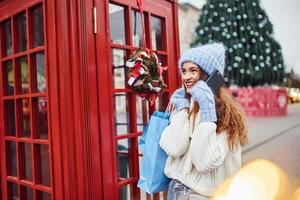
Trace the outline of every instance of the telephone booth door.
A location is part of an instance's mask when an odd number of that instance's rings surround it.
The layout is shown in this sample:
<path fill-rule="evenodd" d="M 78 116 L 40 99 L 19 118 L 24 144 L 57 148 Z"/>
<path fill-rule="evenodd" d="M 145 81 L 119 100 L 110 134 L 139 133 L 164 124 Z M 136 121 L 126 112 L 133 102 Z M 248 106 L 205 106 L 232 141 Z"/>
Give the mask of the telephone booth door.
<path fill-rule="evenodd" d="M 44 1 L 22 1 L 22 3 L 17 3 L 8 5 L 5 10 L 1 10 L 0 17 L 0 43 L 1 47 L 0 58 L 0 94 L 1 100 L 0 105 L 1 109 L 1 142 L 0 146 L 1 150 L 1 192 L 4 199 L 39 199 L 48 200 L 53 199 L 53 185 L 51 165 L 51 155 L 52 151 L 50 143 L 51 138 L 49 127 L 48 102 L 49 102 L 47 73 L 48 69 L 46 58 L 47 53 L 45 35 L 46 30 L 45 21 L 45 10 Z"/>
<path fill-rule="evenodd" d="M 141 12 L 136 0 L 109 0 L 108 11 L 107 35 L 108 41 L 107 49 L 111 52 L 107 63 L 98 62 L 99 72 L 99 87 L 101 116 L 107 117 L 111 119 L 109 128 L 106 123 L 102 117 L 101 147 L 103 171 L 103 183 L 104 199 L 148 199 L 152 197 L 140 191 L 137 185 L 139 174 L 139 167 L 142 156 L 142 151 L 138 146 L 138 142 L 144 128 L 149 120 L 150 115 L 154 111 L 165 111 L 167 105 L 169 101 L 170 92 L 174 90 L 177 86 L 177 74 L 178 70 L 177 65 L 178 49 L 176 44 L 177 38 L 177 19 L 174 18 L 177 14 L 175 3 L 171 1 L 155 0 L 144 0 L 142 6 L 143 16 L 145 27 L 143 31 Z M 163 77 L 168 86 L 158 97 L 153 105 L 148 102 L 137 95 L 130 89 L 127 83 L 128 79 L 128 70 L 125 65 L 126 61 L 135 50 L 143 47 L 143 42 L 142 35 L 144 31 L 146 38 L 146 47 L 157 54 L 163 66 L 168 66 L 168 70 L 164 72 Z M 101 45 L 101 38 L 97 39 L 97 56 L 100 58 L 105 49 Z M 165 194 L 161 193 L 153 196 L 156 199 L 165 199 Z"/>

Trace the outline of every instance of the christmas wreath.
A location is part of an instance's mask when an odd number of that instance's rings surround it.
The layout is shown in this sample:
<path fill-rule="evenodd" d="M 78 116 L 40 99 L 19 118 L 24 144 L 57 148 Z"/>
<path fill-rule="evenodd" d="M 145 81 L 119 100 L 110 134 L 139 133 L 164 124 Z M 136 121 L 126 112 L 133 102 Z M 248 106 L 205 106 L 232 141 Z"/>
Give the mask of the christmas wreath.
<path fill-rule="evenodd" d="M 144 99 L 149 101 L 153 104 L 158 94 L 162 89 L 167 87 L 163 79 L 163 71 L 167 70 L 167 66 L 163 67 L 160 62 L 157 55 L 153 52 L 151 53 L 147 50 L 142 49 L 138 49 L 131 55 L 129 60 L 127 60 L 126 65 L 129 69 L 129 78 L 128 83 L 135 93 Z"/>

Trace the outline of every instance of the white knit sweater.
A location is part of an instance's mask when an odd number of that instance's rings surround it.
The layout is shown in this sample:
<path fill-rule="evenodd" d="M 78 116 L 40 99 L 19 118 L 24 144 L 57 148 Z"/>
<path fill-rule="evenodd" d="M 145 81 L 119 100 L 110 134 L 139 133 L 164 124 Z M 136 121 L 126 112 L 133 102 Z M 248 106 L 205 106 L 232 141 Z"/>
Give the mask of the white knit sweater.
<path fill-rule="evenodd" d="M 241 166 L 241 150 L 240 146 L 233 152 L 229 149 L 227 141 L 226 132 L 216 135 L 216 124 L 212 122 L 205 122 L 195 123 L 195 128 L 191 130 L 192 124 L 188 118 L 188 113 L 182 110 L 176 113 L 172 114 L 170 124 L 163 132 L 160 141 L 160 145 L 167 154 L 168 156 L 164 171 L 167 177 L 178 180 L 190 188 L 199 193 L 210 197 L 217 187 L 228 177 L 234 174 Z M 198 115 L 195 120 L 199 122 L 200 115 Z"/>

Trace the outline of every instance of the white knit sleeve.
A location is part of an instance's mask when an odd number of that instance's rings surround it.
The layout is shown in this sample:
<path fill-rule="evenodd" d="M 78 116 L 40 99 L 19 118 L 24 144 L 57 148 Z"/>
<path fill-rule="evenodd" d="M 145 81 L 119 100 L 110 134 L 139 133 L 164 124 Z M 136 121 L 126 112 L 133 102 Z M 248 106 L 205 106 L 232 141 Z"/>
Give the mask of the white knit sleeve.
<path fill-rule="evenodd" d="M 190 151 L 191 159 L 193 164 L 198 171 L 203 172 L 207 172 L 212 170 L 216 168 L 221 165 L 224 161 L 229 151 L 229 147 L 228 147 L 226 134 L 222 133 L 218 135 L 216 133 L 216 124 L 212 122 L 200 122 L 200 123 L 194 132 L 192 136 Z"/>
<path fill-rule="evenodd" d="M 169 125 L 163 132 L 160 139 L 160 144 L 161 148 L 165 151 L 168 156 L 175 157 L 179 157 L 183 155 L 187 150 L 189 143 L 189 132 L 188 127 L 189 129 L 188 115 L 189 114 L 184 111 L 179 111 L 172 116 Z"/>

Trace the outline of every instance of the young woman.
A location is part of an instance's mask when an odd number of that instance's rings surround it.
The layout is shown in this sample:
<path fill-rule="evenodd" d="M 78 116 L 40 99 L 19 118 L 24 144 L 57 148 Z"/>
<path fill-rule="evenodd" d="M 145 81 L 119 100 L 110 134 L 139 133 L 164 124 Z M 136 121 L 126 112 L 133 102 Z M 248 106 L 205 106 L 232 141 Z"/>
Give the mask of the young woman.
<path fill-rule="evenodd" d="M 214 95 L 204 80 L 216 70 L 219 70 L 223 75 L 225 62 L 225 50 L 222 44 L 214 43 L 190 49 L 181 58 L 179 64 L 182 78 L 182 82 L 184 87 L 175 91 L 171 98 L 171 103 L 175 109 L 171 116 L 170 125 L 163 131 L 160 141 L 160 145 L 168 155 L 168 157 L 165 167 L 165 174 L 171 179 L 168 190 L 168 200 L 203 200 L 209 199 L 217 187 L 227 178 L 234 174 L 241 167 L 241 146 L 247 142 L 247 133 L 243 116 L 238 106 L 227 93 L 223 87 Z"/>

